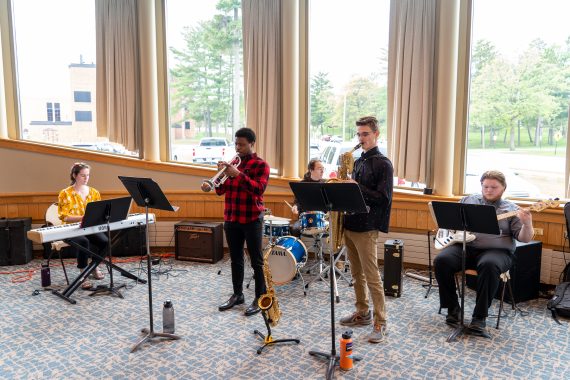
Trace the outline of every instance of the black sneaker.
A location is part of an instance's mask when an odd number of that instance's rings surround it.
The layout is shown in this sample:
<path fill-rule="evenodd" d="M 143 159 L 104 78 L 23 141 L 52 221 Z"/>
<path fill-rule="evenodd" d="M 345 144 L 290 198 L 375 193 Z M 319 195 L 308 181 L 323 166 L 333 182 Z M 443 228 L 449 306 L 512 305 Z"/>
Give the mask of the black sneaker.
<path fill-rule="evenodd" d="M 446 323 L 450 325 L 457 325 L 460 321 L 460 317 L 461 309 L 458 305 L 447 309 L 448 313 L 446 317 Z"/>

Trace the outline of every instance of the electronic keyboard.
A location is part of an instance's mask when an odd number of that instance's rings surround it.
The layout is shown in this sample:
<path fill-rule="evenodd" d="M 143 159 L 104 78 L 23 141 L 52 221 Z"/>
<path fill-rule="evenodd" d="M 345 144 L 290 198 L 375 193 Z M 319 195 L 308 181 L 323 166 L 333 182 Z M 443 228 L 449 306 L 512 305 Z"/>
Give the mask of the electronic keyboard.
<path fill-rule="evenodd" d="M 72 223 L 55 226 L 51 226 L 35 229 L 28 231 L 27 234 L 28 239 L 36 243 L 45 243 L 73 238 L 79 236 L 84 236 L 107 231 L 107 224 L 103 224 L 95 226 L 83 228 L 80 227 L 80 223 Z M 129 214 L 125 220 L 109 223 L 109 227 L 111 231 L 125 229 L 141 225 L 146 225 L 146 215 L 143 213 Z M 149 224 L 155 223 L 155 215 L 151 213 L 148 213 Z"/>

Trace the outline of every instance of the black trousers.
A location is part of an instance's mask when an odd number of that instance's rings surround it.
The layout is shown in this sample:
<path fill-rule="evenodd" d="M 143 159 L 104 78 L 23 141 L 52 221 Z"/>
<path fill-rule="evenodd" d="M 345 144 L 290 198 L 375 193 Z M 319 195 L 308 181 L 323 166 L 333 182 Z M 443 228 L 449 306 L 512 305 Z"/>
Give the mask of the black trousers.
<path fill-rule="evenodd" d="M 103 257 L 105 257 L 107 253 L 108 239 L 106 234 L 101 232 L 101 233 L 94 234 L 85 236 L 81 236 L 69 239 L 86 248 L 98 254 Z M 81 250 L 74 247 L 71 247 L 75 252 L 77 259 L 77 266 L 80 270 L 88 266 L 88 259 L 89 255 Z M 102 261 L 93 256 L 93 261 L 99 262 Z"/>
<path fill-rule="evenodd" d="M 476 299 L 476 305 L 472 315 L 479 318 L 486 318 L 488 315 L 488 310 L 500 284 L 500 274 L 510 269 L 512 264 L 513 258 L 509 250 L 499 249 L 486 249 L 484 250 L 467 247 L 466 262 L 466 269 L 476 269 L 478 273 L 476 289 L 477 294 Z M 440 304 L 441 307 L 450 309 L 459 305 L 454 274 L 461 271 L 462 244 L 456 244 L 445 248 L 434 260 L 435 277 L 439 286 Z"/>
<path fill-rule="evenodd" d="M 254 271 L 255 289 L 256 299 L 266 292 L 265 281 L 263 271 L 262 240 L 262 220 L 257 220 L 246 224 L 235 222 L 225 222 L 224 227 L 226 238 L 229 248 L 231 260 L 233 291 L 235 295 L 239 295 L 243 293 L 244 270 L 244 243 L 247 243 L 248 252 L 250 257 L 252 267 Z"/>

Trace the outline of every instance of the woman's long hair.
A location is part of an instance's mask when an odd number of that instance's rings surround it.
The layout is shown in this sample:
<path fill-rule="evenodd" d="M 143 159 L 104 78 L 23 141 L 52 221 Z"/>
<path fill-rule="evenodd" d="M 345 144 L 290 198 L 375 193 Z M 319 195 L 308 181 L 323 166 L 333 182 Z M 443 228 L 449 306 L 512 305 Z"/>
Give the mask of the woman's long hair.
<path fill-rule="evenodd" d="M 311 159 L 308 164 L 308 170 L 304 175 L 303 180 L 311 180 L 311 171 L 315 169 L 316 163 L 321 162 L 323 162 L 319 159 Z"/>

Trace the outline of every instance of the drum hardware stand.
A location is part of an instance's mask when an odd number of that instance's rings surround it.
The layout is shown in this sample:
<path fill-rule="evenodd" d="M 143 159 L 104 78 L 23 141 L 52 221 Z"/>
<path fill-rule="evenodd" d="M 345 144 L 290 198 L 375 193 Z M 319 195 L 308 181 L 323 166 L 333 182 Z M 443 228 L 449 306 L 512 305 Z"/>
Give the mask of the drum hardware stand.
<path fill-rule="evenodd" d="M 149 219 L 149 208 L 152 204 L 153 208 L 169 211 L 177 211 L 178 208 L 173 207 L 168 201 L 156 182 L 151 179 L 145 178 L 123 177 L 119 175 L 119 178 L 139 207 L 145 207 L 146 223 L 145 233 L 146 243 L 147 271 L 148 297 L 149 319 L 149 328 L 145 328 L 141 329 L 141 333 L 146 334 L 140 341 L 133 346 L 130 352 L 135 352 L 144 342 L 151 342 L 156 338 L 165 338 L 175 340 L 182 338 L 178 335 L 169 333 L 160 333 L 154 331 L 152 295 L 152 283 L 150 242 L 148 225 Z M 159 340 L 163 342 L 167 340 Z"/>
<path fill-rule="evenodd" d="M 429 279 L 428 284 L 423 284 L 422 286 L 427 289 L 424 298 L 428 298 L 429 294 L 433 287 L 438 287 L 438 283 L 434 283 L 433 270 L 431 256 L 431 247 L 432 243 L 431 234 L 432 231 L 428 230 L 427 232 L 428 244 L 428 269 Z"/>
<path fill-rule="evenodd" d="M 433 272 L 431 256 L 431 246 L 432 242 L 431 235 L 431 230 L 427 230 L 428 246 L 428 277 L 426 277 L 416 273 L 405 273 L 406 276 L 413 278 L 420 281 L 426 282 L 429 284 L 423 284 L 422 287 L 427 289 L 426 293 L 424 298 L 428 298 L 430 292 L 434 287 L 438 287 L 438 284 L 433 282 L 435 279 L 433 275 Z"/>
<path fill-rule="evenodd" d="M 103 294 L 107 294 L 114 295 L 120 298 L 124 298 L 120 290 L 121 288 L 125 288 L 127 284 L 121 284 L 117 286 L 114 286 L 113 273 L 111 266 L 107 266 L 110 278 L 110 282 L 108 286 L 106 285 L 98 285 L 95 290 L 91 292 L 90 296 L 93 296 Z M 105 217 L 107 230 L 108 246 L 108 253 L 109 261 L 112 262 L 112 243 L 110 227 L 109 223 L 111 214 L 111 204 L 107 204 L 105 211 Z"/>

